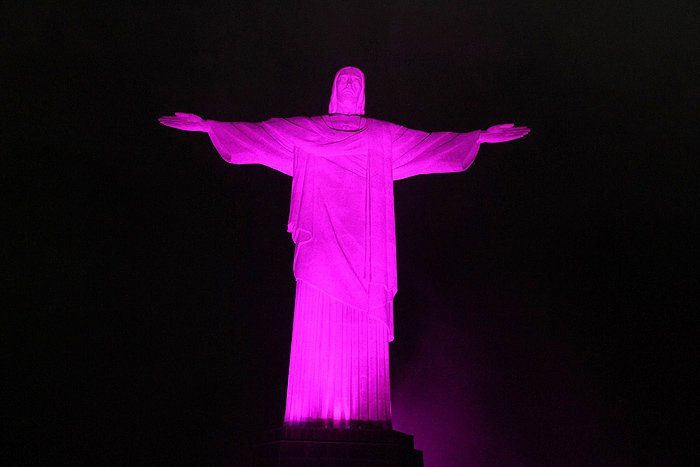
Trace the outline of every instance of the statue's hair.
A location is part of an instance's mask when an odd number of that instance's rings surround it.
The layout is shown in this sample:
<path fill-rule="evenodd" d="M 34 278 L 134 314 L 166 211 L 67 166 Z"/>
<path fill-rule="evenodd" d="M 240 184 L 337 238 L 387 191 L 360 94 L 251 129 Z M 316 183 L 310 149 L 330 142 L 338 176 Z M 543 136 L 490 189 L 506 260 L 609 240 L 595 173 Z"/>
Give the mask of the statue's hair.
<path fill-rule="evenodd" d="M 340 69 L 336 74 L 334 79 L 329 107 L 329 114 L 338 113 L 338 104 L 336 86 L 338 78 L 342 73 L 351 70 L 358 72 L 361 78 L 361 89 L 356 108 L 355 114 L 360 115 L 364 115 L 365 111 L 365 78 L 363 73 L 359 68 L 348 66 Z"/>

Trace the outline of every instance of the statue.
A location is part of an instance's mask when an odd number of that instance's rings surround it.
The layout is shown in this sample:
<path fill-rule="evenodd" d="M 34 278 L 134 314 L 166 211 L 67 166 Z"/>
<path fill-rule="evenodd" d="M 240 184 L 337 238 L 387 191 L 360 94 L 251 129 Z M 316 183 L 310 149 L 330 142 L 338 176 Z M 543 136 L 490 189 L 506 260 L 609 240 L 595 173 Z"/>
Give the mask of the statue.
<path fill-rule="evenodd" d="M 345 67 L 338 71 L 333 84 L 328 114 L 316 117 L 275 118 L 259 123 L 209 121 L 187 112 L 159 118 L 161 124 L 182 130 L 207 132 L 217 150 L 227 162 L 237 164 L 262 164 L 293 177 L 288 230 L 296 244 L 293 265 L 297 285 L 284 426 L 385 428 L 391 430 L 391 414 L 388 343 L 393 340 L 393 298 L 397 291 L 393 181 L 423 174 L 465 171 L 473 161 L 481 143 L 497 143 L 524 137 L 530 129 L 506 124 L 468 133 L 437 132 L 429 133 L 410 129 L 391 123 L 364 117 L 365 81 L 363 73 L 357 68 Z"/>

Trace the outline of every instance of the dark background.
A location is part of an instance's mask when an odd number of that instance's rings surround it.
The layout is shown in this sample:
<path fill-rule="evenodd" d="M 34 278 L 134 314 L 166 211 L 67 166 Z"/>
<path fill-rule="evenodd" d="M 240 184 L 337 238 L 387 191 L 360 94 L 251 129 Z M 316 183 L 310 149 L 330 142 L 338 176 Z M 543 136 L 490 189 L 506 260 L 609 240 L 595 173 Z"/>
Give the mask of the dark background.
<path fill-rule="evenodd" d="M 277 116 L 325 114 L 335 71 L 346 64 L 361 67 L 367 78 L 367 115 L 425 131 L 468 131 L 510 121 L 533 129 L 530 135 L 514 142 L 484 146 L 466 173 L 417 177 L 395 183 L 399 287 L 395 303 L 396 339 L 391 345 L 394 427 L 414 435 L 428 466 L 541 466 L 690 465 L 697 454 L 682 442 L 686 424 L 697 427 L 697 401 L 687 388 L 697 377 L 695 327 L 690 308 L 697 297 L 697 133 L 700 11 L 695 2 L 517 1 L 423 2 L 136 2 L 119 6 L 94 2 L 3 2 L 1 9 L 3 253 L 3 412 L 7 465 L 182 466 L 247 465 L 247 448 L 260 432 L 282 425 L 293 308 L 292 242 L 286 229 L 291 179 L 266 167 L 226 165 L 205 134 L 182 132 L 159 125 L 157 117 L 183 111 L 222 121 L 258 121 Z"/>

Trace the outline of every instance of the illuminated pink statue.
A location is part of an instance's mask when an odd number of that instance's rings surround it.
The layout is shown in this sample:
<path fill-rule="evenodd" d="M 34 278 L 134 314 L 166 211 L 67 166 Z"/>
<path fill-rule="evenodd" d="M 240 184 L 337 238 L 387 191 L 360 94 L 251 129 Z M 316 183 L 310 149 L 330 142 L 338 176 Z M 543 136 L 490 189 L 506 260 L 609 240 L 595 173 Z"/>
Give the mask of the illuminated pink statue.
<path fill-rule="evenodd" d="M 338 71 L 333 85 L 328 115 L 316 117 L 275 118 L 259 123 L 223 122 L 204 120 L 193 114 L 181 113 L 160 119 L 161 124 L 183 130 L 208 132 L 215 147 L 226 161 L 235 164 L 263 164 L 293 177 L 288 228 L 296 245 L 293 268 L 297 284 L 285 419 L 285 425 L 391 428 L 391 415 L 388 344 L 393 338 L 393 300 L 397 287 L 393 181 L 421 174 L 465 171 L 473 161 L 481 143 L 495 143 L 520 138 L 530 131 L 526 128 L 506 124 L 468 133 L 427 133 L 364 117 L 365 82 L 363 73 L 358 68 L 346 67 Z"/>

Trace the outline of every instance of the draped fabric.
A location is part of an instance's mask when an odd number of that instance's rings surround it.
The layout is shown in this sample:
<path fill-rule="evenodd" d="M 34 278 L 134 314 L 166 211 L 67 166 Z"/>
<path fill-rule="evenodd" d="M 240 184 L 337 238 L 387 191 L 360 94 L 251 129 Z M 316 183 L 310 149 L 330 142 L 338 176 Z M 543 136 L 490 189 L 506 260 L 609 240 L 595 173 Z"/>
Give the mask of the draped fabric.
<path fill-rule="evenodd" d="M 354 427 L 391 428 L 391 415 L 388 336 L 386 326 L 364 310 L 351 307 L 337 300 L 303 281 L 297 281 L 297 287 L 285 417 L 285 424 L 341 428 Z"/>
<path fill-rule="evenodd" d="M 421 174 L 462 171 L 469 167 L 477 154 L 479 132 L 463 133 L 428 133 L 409 129 L 387 122 L 362 117 L 358 128 L 348 131 L 334 128 L 330 116 L 269 119 L 260 123 L 211 122 L 210 136 L 214 145 L 226 161 L 236 164 L 263 164 L 293 177 L 288 228 L 296 245 L 293 268 L 298 284 L 288 390 L 286 423 L 300 423 L 304 421 L 325 420 L 332 424 L 352 421 L 355 414 L 375 413 L 361 405 L 370 396 L 353 393 L 347 409 L 347 396 L 336 385 L 352 382 L 339 369 L 346 360 L 333 351 L 312 355 L 302 349 L 315 348 L 331 336 L 359 326 L 376 338 L 393 341 L 393 298 L 397 291 L 393 181 Z M 367 369 L 379 372 L 384 351 L 377 353 L 356 353 L 358 367 L 347 371 L 363 373 Z M 385 409 L 377 409 L 377 418 L 361 418 L 357 420 L 391 421 L 387 371 L 386 376 L 386 394 L 378 395 L 370 406 L 386 405 Z M 315 365 L 333 369 L 323 381 L 303 370 Z M 336 346 L 338 352 L 354 352 L 353 341 L 339 341 L 351 347 Z M 369 384 L 363 392 L 376 392 L 375 383 Z M 370 380 L 378 381 L 384 377 L 373 373 Z M 308 385 L 298 381 L 315 381 Z"/>
<path fill-rule="evenodd" d="M 397 290 L 396 263 L 396 249 L 391 158 L 385 157 L 391 150 L 390 130 L 385 122 L 363 119 L 362 127 L 356 131 L 332 131 L 321 148 L 302 146 L 294 152 L 294 173 L 288 229 L 296 243 L 294 270 L 296 279 L 311 283 L 332 296 L 357 308 L 365 309 L 388 327 L 389 340 L 393 340 L 393 298 Z M 322 119 L 322 124 L 328 129 L 327 122 Z"/>

